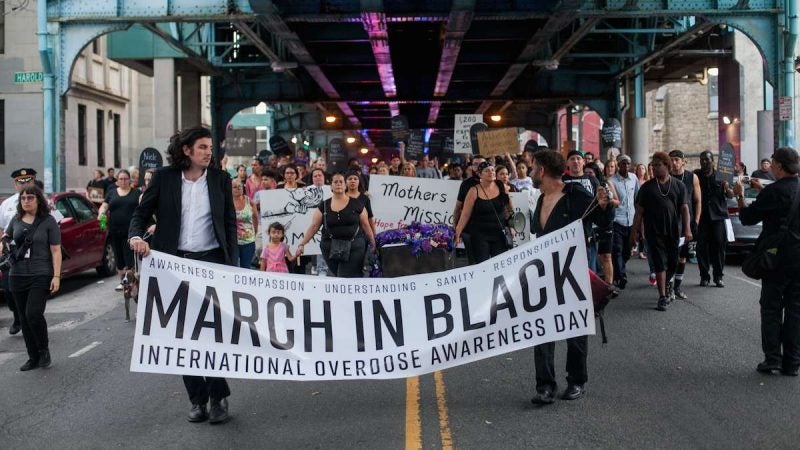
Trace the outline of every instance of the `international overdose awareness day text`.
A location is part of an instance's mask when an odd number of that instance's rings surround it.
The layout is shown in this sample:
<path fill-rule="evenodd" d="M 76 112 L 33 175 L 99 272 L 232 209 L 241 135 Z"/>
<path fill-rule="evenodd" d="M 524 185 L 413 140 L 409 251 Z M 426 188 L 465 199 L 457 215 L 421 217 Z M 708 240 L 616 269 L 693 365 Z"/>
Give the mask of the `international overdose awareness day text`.
<path fill-rule="evenodd" d="M 131 371 L 256 379 L 299 380 L 385 379 L 416 376 L 548 342 L 595 333 L 594 314 L 582 224 L 579 220 L 567 227 L 531 241 L 480 264 L 443 272 L 384 279 L 347 279 L 261 272 L 179 258 L 155 251 L 142 262 L 136 331 L 131 360 Z"/>

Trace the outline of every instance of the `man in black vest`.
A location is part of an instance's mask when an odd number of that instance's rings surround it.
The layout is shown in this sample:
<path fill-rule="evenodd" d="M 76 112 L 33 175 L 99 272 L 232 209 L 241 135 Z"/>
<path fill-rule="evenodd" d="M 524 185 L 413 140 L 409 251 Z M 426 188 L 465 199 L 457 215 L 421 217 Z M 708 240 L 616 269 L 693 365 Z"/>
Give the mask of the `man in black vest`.
<path fill-rule="evenodd" d="M 672 150 L 669 154 L 671 162 L 671 167 L 670 174 L 681 181 L 685 185 L 687 192 L 687 203 L 691 220 L 690 225 L 693 236 L 697 236 L 697 226 L 700 219 L 702 206 L 701 195 L 701 191 L 698 177 L 695 176 L 693 172 L 685 169 L 685 164 L 684 153 L 680 150 Z M 670 294 L 677 298 L 684 299 L 688 298 L 681 288 L 685 267 L 690 251 L 690 242 L 684 242 L 679 251 L 679 257 L 673 281 L 671 285 Z"/>
<path fill-rule="evenodd" d="M 154 214 L 159 225 L 152 239 L 152 249 L 184 258 L 236 266 L 238 259 L 236 216 L 233 202 L 231 178 L 226 172 L 210 166 L 212 155 L 212 142 L 210 130 L 200 127 L 183 130 L 171 138 L 168 150 L 170 165 L 156 172 L 131 220 L 129 235 L 130 246 L 138 255 L 147 255 L 151 248 L 142 238 L 148 223 Z M 227 397 L 231 394 L 225 378 L 193 376 L 184 376 L 183 380 L 192 405 L 188 420 L 192 422 L 200 422 L 207 419 L 212 423 L 220 423 L 228 420 L 228 408 Z M 210 398 L 210 410 L 207 414 L 206 406 Z"/>
<path fill-rule="evenodd" d="M 720 288 L 724 287 L 723 274 L 727 241 L 725 220 L 728 219 L 727 198 L 733 198 L 733 192 L 727 181 L 719 181 L 713 163 L 713 154 L 709 151 L 705 151 L 700 154 L 700 169 L 694 172 L 698 176 L 701 192 L 701 214 L 698 226 L 697 247 L 698 264 L 701 278 L 700 286 L 708 286 L 711 279 L 710 270 L 713 269 L 713 279 L 716 286 Z"/>

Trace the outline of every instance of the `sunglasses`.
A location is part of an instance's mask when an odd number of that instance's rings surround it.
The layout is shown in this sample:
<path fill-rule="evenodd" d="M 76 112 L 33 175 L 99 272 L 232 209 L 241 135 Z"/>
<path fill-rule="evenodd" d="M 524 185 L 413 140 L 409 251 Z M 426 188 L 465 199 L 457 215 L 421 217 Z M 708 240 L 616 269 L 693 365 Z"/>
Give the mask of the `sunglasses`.
<path fill-rule="evenodd" d="M 36 200 L 36 196 L 34 195 L 23 195 L 19 197 L 22 202 L 30 202 Z"/>

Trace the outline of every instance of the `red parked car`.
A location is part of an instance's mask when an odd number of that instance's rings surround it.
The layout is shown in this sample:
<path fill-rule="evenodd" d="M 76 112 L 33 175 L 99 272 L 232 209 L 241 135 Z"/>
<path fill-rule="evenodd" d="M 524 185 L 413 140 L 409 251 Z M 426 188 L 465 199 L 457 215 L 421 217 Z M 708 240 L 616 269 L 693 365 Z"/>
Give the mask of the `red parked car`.
<path fill-rule="evenodd" d="M 116 273 L 116 261 L 111 245 L 107 240 L 108 230 L 101 231 L 97 211 L 97 207 L 82 195 L 71 192 L 51 194 L 49 198 L 52 204 L 64 217 L 59 223 L 61 234 L 63 258 L 62 267 L 62 277 L 67 277 L 91 269 L 96 269 L 99 276 L 106 277 Z"/>

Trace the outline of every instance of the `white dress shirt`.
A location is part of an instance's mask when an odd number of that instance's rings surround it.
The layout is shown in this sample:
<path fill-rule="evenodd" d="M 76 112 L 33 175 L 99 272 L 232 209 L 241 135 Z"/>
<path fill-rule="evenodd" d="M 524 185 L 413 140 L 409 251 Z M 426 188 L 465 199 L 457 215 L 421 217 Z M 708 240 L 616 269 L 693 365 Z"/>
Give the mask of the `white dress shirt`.
<path fill-rule="evenodd" d="M 182 172 L 182 194 L 181 222 L 178 249 L 182 251 L 195 252 L 201 252 L 220 247 L 220 243 L 216 239 L 213 227 L 207 179 L 207 171 L 204 171 L 203 175 L 194 182 L 186 179 Z"/>

